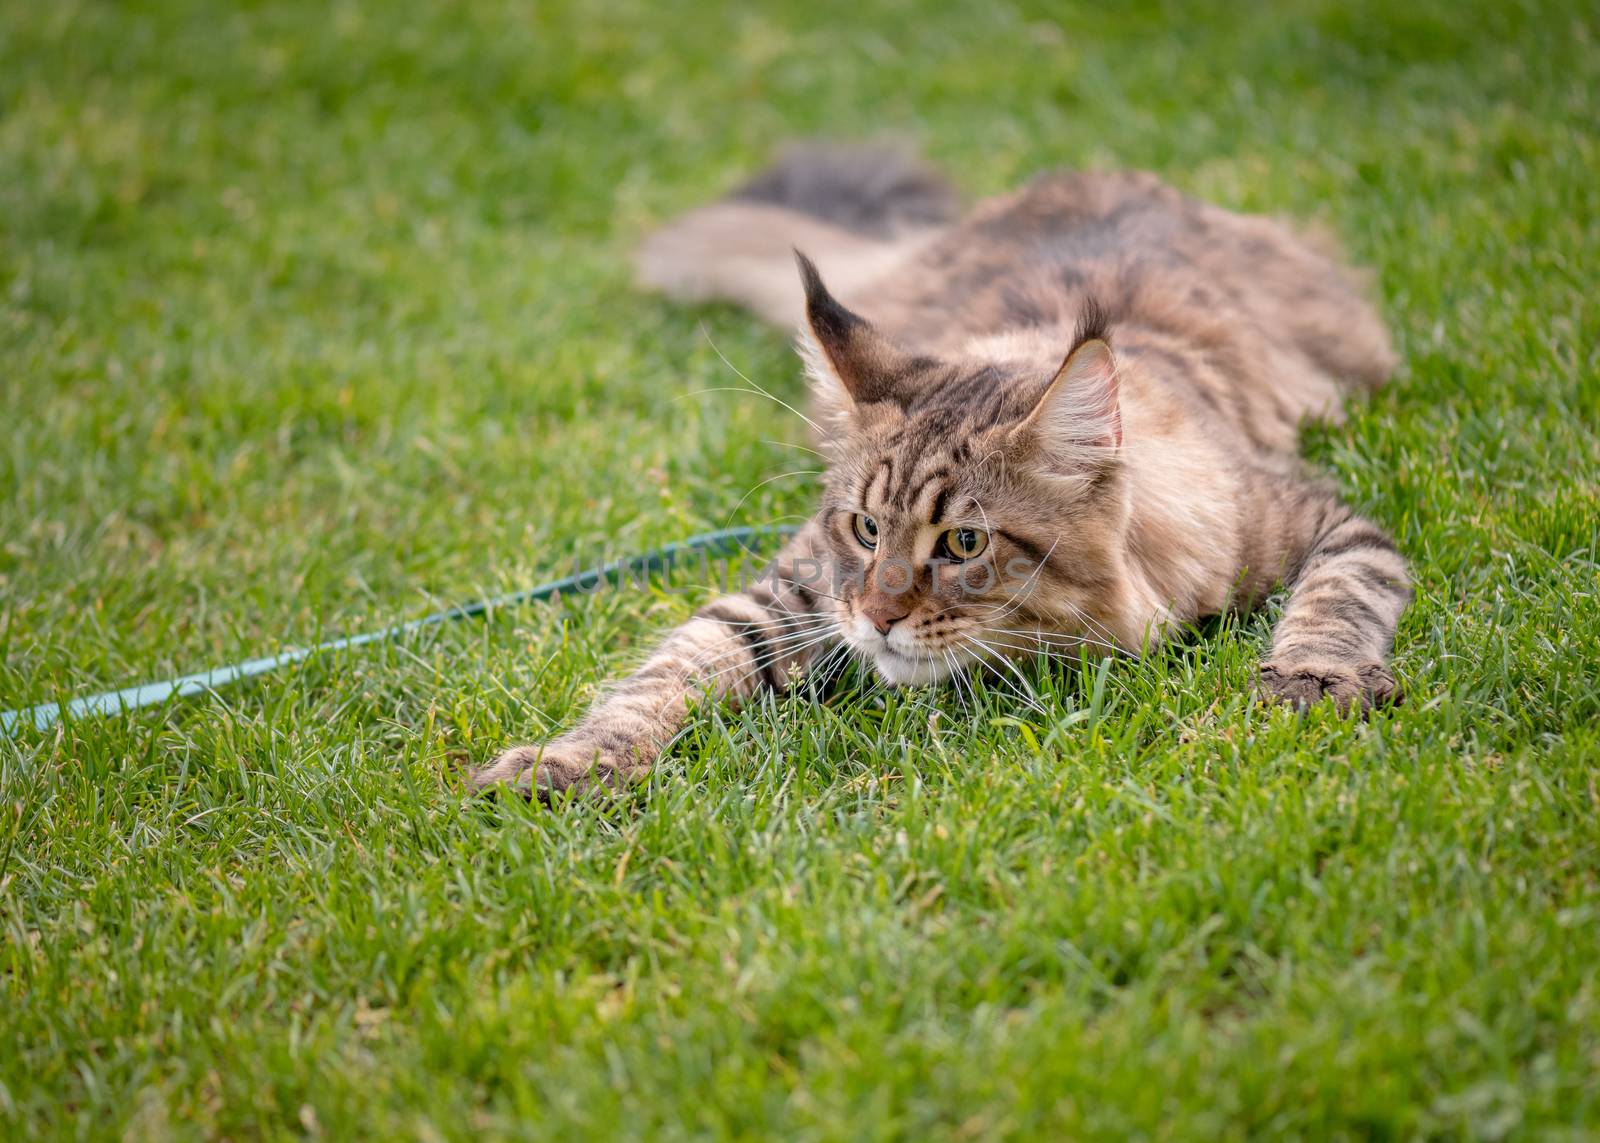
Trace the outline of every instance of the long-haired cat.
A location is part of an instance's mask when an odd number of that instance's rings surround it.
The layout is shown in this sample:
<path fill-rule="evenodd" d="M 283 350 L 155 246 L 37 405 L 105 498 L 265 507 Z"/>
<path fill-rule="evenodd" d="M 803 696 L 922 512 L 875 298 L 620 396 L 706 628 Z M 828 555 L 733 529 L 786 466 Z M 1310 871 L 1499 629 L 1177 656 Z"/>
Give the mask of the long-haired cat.
<path fill-rule="evenodd" d="M 778 557 L 777 575 L 709 604 L 669 635 L 634 674 L 609 689 L 571 730 L 542 745 L 511 748 L 473 775 L 479 787 L 503 782 L 530 793 L 623 783 L 649 770 L 701 696 L 737 701 L 789 683 L 827 652 L 846 646 L 893 685 L 926 685 L 994 660 L 1077 648 L 1137 653 L 1200 617 L 1257 605 L 1281 582 L 1290 592 L 1258 682 L 1264 695 L 1301 706 L 1327 699 L 1348 710 L 1392 701 L 1398 692 L 1385 660 L 1410 592 L 1405 564 L 1391 539 L 1301 467 L 1296 432 L 1305 419 L 1338 419 L 1345 394 L 1382 385 L 1396 362 L 1384 327 L 1357 282 L 1327 246 L 1276 220 L 1238 215 L 1186 197 L 1147 174 L 1053 173 L 963 214 L 949 185 L 914 158 L 890 149 L 809 147 L 789 151 L 775 167 L 723 200 L 681 218 L 648 240 L 638 262 L 642 283 L 683 299 L 731 298 L 784 328 L 798 327 L 827 474 L 819 510 Z"/>

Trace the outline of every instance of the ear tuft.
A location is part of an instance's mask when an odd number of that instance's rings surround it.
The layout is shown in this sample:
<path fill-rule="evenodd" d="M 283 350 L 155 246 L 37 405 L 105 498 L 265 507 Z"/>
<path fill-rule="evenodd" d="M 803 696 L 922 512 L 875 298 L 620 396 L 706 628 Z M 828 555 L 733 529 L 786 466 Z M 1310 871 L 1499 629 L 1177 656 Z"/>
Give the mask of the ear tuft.
<path fill-rule="evenodd" d="M 1085 299 L 1073 341 L 1074 349 L 1096 339 L 1110 344 L 1110 315 L 1100 303 L 1097 297 L 1091 295 Z"/>
<path fill-rule="evenodd" d="M 801 351 L 816 382 L 824 386 L 826 374 L 834 385 L 842 389 L 849 406 L 901 400 L 901 390 L 923 359 L 914 358 L 878 332 L 872 325 L 839 302 L 826 288 L 814 263 L 797 249 L 795 253 L 806 297 L 806 330 L 809 334 L 810 350 L 803 337 Z"/>
<path fill-rule="evenodd" d="M 801 277 L 806 300 L 806 322 L 819 342 L 846 343 L 855 332 L 866 326 L 864 321 L 837 301 L 827 289 L 814 263 L 802 252 L 794 250 Z"/>
<path fill-rule="evenodd" d="M 1114 456 L 1123 439 L 1116 360 L 1109 342 L 1108 322 L 1103 310 L 1092 301 L 1086 306 L 1075 344 L 1033 410 L 1012 433 L 1013 437 L 1030 436 L 1060 465 L 1074 467 L 1102 463 Z"/>

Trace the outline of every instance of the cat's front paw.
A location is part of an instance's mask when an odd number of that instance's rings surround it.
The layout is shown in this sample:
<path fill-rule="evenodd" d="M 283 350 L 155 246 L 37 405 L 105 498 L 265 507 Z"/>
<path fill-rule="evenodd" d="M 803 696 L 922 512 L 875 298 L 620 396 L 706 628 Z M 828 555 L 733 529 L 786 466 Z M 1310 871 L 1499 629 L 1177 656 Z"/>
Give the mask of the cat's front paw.
<path fill-rule="evenodd" d="M 518 746 L 505 750 L 490 763 L 474 771 L 469 778 L 470 786 L 479 791 L 502 787 L 530 797 L 535 796 L 547 801 L 554 795 L 570 790 L 581 791 L 598 787 L 617 788 L 625 784 L 626 775 L 619 763 L 594 744 L 568 739 L 557 739 L 545 744 Z"/>
<path fill-rule="evenodd" d="M 1313 660 L 1298 662 L 1271 662 L 1262 664 L 1259 671 L 1258 689 L 1267 697 L 1303 710 L 1320 701 L 1331 700 L 1342 713 L 1354 710 L 1365 712 L 1377 707 L 1391 705 L 1401 701 L 1401 692 L 1392 674 L 1384 663 L 1377 661 L 1346 663 Z"/>

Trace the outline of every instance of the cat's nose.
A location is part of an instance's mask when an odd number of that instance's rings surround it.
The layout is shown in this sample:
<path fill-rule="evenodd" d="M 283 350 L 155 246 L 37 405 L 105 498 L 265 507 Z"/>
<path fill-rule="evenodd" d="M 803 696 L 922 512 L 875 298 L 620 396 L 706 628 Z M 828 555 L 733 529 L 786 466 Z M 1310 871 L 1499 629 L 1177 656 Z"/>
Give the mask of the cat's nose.
<path fill-rule="evenodd" d="M 887 635 L 893 624 L 909 615 L 909 608 L 896 597 L 882 597 L 863 604 L 859 612 L 871 623 L 879 634 Z"/>

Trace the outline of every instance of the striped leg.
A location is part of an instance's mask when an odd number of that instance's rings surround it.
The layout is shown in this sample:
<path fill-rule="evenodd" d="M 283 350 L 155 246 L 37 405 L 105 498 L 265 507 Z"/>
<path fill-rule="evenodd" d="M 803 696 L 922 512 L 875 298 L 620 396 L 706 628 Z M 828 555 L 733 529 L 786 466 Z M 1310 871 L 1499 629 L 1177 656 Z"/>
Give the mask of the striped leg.
<path fill-rule="evenodd" d="M 824 651 L 838 643 L 832 600 L 822 592 L 814 523 L 793 538 L 772 564 L 773 574 L 758 579 L 747 591 L 717 599 L 669 634 L 638 670 L 603 694 L 573 729 L 545 744 L 513 747 L 473 774 L 470 783 L 478 789 L 504 784 L 524 793 L 547 797 L 554 792 L 600 785 L 617 787 L 644 775 L 685 721 L 691 701 L 701 697 L 738 703 L 765 689 L 783 689 Z"/>
<path fill-rule="evenodd" d="M 1412 595 L 1405 561 L 1388 535 L 1341 504 L 1331 504 L 1318 514 L 1317 525 L 1302 553 L 1291 555 L 1290 598 L 1274 635 L 1270 660 L 1260 666 L 1260 687 L 1267 695 L 1303 709 L 1322 699 L 1331 699 L 1341 710 L 1362 709 L 1399 700 L 1399 691 L 1387 664 L 1398 619 Z"/>

